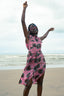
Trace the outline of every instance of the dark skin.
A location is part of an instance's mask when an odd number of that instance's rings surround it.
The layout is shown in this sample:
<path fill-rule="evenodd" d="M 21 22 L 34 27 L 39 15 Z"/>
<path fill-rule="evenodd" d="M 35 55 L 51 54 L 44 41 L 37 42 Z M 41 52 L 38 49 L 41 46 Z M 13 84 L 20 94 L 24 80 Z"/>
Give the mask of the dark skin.
<path fill-rule="evenodd" d="M 21 21 L 24 34 L 26 42 L 28 43 L 29 41 L 28 37 L 29 33 L 26 26 L 25 19 L 25 14 L 27 6 L 28 6 L 27 1 L 23 4 L 23 9 Z M 41 96 L 42 94 L 42 86 L 43 88 L 42 83 L 43 85 L 44 74 L 37 80 L 37 96 Z M 31 88 L 32 84 L 32 79 L 31 77 L 30 81 L 27 86 L 26 85 L 23 93 L 23 96 L 28 96 L 30 88 Z M 39 38 L 42 40 L 44 40 L 47 36 L 49 33 L 49 32 L 54 30 L 54 28 L 50 28 L 44 35 Z"/>

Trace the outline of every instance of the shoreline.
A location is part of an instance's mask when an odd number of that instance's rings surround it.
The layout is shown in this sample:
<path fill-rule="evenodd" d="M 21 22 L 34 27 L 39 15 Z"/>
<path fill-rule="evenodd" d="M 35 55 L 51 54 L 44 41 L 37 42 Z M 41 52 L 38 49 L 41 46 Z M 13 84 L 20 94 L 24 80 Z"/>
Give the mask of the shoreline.
<path fill-rule="evenodd" d="M 24 68 L 26 65 L 22 66 L 12 66 L 0 67 L 0 70 L 20 70 L 24 69 Z M 64 68 L 64 65 L 62 64 L 57 64 L 53 65 L 46 65 L 46 69 L 48 69 L 51 68 L 49 69 L 54 68 Z"/>

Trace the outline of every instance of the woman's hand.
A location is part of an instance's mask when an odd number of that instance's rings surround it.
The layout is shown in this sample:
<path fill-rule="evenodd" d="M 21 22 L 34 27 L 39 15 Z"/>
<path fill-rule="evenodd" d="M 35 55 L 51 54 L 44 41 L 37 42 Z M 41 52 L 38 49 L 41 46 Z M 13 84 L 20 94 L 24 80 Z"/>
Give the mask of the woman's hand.
<path fill-rule="evenodd" d="M 24 4 L 23 2 L 23 8 L 27 8 L 28 5 L 26 0 Z"/>
<path fill-rule="evenodd" d="M 51 28 L 47 31 L 53 31 L 54 29 L 55 28 Z"/>

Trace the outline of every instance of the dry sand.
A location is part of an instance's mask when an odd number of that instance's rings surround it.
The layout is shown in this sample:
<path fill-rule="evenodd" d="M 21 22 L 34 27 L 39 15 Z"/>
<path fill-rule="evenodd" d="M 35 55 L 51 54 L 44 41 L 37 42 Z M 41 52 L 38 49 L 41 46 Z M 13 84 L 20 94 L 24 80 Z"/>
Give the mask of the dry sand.
<path fill-rule="evenodd" d="M 0 96 L 23 96 L 24 85 L 22 85 L 18 84 L 18 82 L 22 73 L 23 70 L 0 70 Z M 44 79 L 43 89 L 42 96 L 64 96 L 64 68 L 52 68 L 50 69 L 46 69 L 46 71 Z M 30 91 L 29 96 L 37 96 L 37 85 L 35 84 L 33 85 L 32 86 L 32 87 Z"/>

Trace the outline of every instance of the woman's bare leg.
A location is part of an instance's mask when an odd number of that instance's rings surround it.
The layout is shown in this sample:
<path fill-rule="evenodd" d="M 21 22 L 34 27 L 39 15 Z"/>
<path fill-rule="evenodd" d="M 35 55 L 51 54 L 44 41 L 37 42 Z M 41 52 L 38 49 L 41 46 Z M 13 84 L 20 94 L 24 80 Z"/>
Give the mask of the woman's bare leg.
<path fill-rule="evenodd" d="M 27 86 L 26 85 L 23 93 L 23 96 L 28 96 L 30 88 L 31 88 L 32 84 L 32 78 L 31 78 Z"/>
<path fill-rule="evenodd" d="M 38 79 L 37 83 L 38 81 L 37 86 L 37 96 L 41 96 L 42 94 L 43 84 L 42 86 L 43 82 L 44 74 Z"/>

